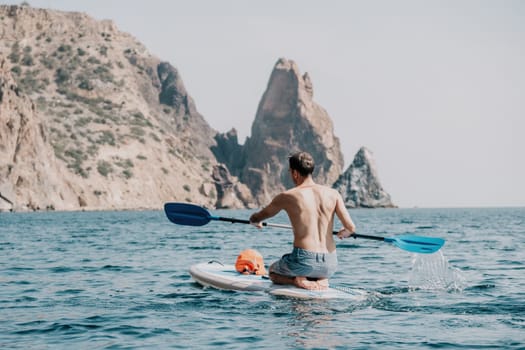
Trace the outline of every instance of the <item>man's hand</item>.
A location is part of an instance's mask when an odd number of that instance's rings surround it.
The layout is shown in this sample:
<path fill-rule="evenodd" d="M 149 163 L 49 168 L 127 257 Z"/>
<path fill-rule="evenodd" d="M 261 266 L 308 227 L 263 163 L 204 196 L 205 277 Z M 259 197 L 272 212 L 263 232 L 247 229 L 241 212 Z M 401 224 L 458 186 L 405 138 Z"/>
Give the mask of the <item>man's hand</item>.
<path fill-rule="evenodd" d="M 250 221 L 250 224 L 258 228 L 259 229 L 263 228 L 263 226 L 262 222 L 254 222 Z"/>
<path fill-rule="evenodd" d="M 352 232 L 348 230 L 345 228 L 344 228 L 339 231 L 338 231 L 337 235 L 339 239 L 347 238 L 353 235 L 354 232 Z"/>
<path fill-rule="evenodd" d="M 256 215 L 257 213 L 251 215 L 249 220 L 251 225 L 252 225 L 260 229 L 263 228 L 263 225 L 261 221 L 257 219 Z"/>

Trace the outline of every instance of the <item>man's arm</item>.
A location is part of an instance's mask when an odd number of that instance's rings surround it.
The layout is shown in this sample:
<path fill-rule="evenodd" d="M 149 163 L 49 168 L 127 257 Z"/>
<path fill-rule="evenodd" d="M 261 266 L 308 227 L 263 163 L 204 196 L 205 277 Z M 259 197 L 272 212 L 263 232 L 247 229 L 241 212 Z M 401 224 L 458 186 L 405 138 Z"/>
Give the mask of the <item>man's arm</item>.
<path fill-rule="evenodd" d="M 274 216 L 278 213 L 283 209 L 282 205 L 284 201 L 283 194 L 279 194 L 272 200 L 270 204 L 259 211 L 251 215 L 249 220 L 253 224 L 258 228 L 262 228 L 261 222 L 266 219 Z"/>
<path fill-rule="evenodd" d="M 344 202 L 340 194 L 337 192 L 337 198 L 335 211 L 337 216 L 341 222 L 344 228 L 338 232 L 338 236 L 340 239 L 350 237 L 355 231 L 355 225 L 352 220 L 344 204 Z"/>

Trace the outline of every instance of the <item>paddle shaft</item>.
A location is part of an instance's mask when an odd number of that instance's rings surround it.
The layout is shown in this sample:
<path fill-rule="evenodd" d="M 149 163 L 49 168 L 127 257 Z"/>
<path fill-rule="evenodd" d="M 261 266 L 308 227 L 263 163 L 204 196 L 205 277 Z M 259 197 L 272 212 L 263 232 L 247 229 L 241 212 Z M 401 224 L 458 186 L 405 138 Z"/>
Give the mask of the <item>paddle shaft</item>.
<path fill-rule="evenodd" d="M 384 241 L 386 240 L 385 237 L 376 236 L 366 235 L 354 233 L 351 237 L 357 238 L 372 239 L 370 240 Z M 333 233 L 336 234 L 338 233 L 334 231 Z"/>
<path fill-rule="evenodd" d="M 223 221 L 233 223 L 237 223 L 250 224 L 252 223 L 248 220 L 239 219 L 233 218 L 210 216 L 210 219 L 213 220 Z M 351 237 L 368 239 L 380 241 L 384 241 L 386 239 L 383 237 L 378 236 L 364 235 L 355 233 L 351 235 Z M 288 225 L 271 223 L 263 222 L 262 224 L 263 226 L 272 227 L 291 229 L 292 229 L 292 227 Z M 333 231 L 334 235 L 338 233 L 337 231 Z"/>
<path fill-rule="evenodd" d="M 193 204 L 183 203 L 165 203 L 165 212 L 169 220 L 176 224 L 194 226 L 200 226 L 208 224 L 212 220 L 224 221 L 234 223 L 252 224 L 249 220 L 231 218 L 215 216 L 211 215 L 205 208 Z M 416 236 L 412 235 L 403 235 L 395 237 L 384 237 L 358 234 L 354 233 L 349 237 L 368 239 L 390 243 L 404 250 L 417 253 L 431 253 L 435 252 L 441 248 L 446 241 L 440 238 Z M 290 229 L 293 228 L 288 225 L 278 224 L 274 224 L 263 222 L 262 226 L 276 227 Z M 332 232 L 336 234 L 339 232 Z"/>
<path fill-rule="evenodd" d="M 248 220 L 239 219 L 233 218 L 222 217 L 210 216 L 209 218 L 212 220 L 223 221 L 233 223 L 237 223 L 250 224 L 252 223 Z M 265 226 L 271 227 L 284 228 L 291 229 L 292 227 L 288 225 L 263 222 L 262 225 Z"/>

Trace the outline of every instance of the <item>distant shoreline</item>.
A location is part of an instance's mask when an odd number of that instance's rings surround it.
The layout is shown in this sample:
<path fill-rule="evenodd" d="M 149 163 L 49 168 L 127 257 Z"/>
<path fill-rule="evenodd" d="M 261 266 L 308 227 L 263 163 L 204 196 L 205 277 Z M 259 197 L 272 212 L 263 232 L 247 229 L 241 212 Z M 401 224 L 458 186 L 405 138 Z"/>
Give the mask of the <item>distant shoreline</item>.
<path fill-rule="evenodd" d="M 393 208 L 389 207 L 383 208 L 371 208 L 367 207 L 351 208 L 347 208 L 347 210 L 352 211 L 362 210 L 365 211 L 372 211 L 385 210 L 394 211 L 398 210 L 402 211 L 419 210 L 479 210 L 506 209 L 525 209 L 525 205 L 523 206 L 474 206 L 458 207 L 454 206 L 448 207 L 397 207 Z M 125 208 L 121 209 L 97 209 L 75 210 L 24 210 L 20 211 L 8 210 L 0 210 L 0 214 L 7 213 L 19 214 L 34 213 L 85 213 L 118 212 L 146 212 L 163 211 L 163 208 L 142 208 L 128 209 Z M 207 208 L 214 211 L 253 211 L 256 209 L 235 208 L 237 209 L 217 209 Z"/>

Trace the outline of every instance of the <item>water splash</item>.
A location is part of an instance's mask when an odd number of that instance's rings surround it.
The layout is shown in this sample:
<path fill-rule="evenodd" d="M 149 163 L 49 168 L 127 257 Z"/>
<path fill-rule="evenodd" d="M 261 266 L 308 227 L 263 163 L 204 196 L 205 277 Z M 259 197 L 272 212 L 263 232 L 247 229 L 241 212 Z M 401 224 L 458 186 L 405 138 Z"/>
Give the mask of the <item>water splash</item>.
<path fill-rule="evenodd" d="M 466 281 L 460 270 L 450 265 L 448 261 L 440 250 L 433 254 L 413 254 L 411 271 L 408 280 L 409 290 L 440 290 L 450 292 L 459 292 L 463 291 L 466 285 Z"/>

